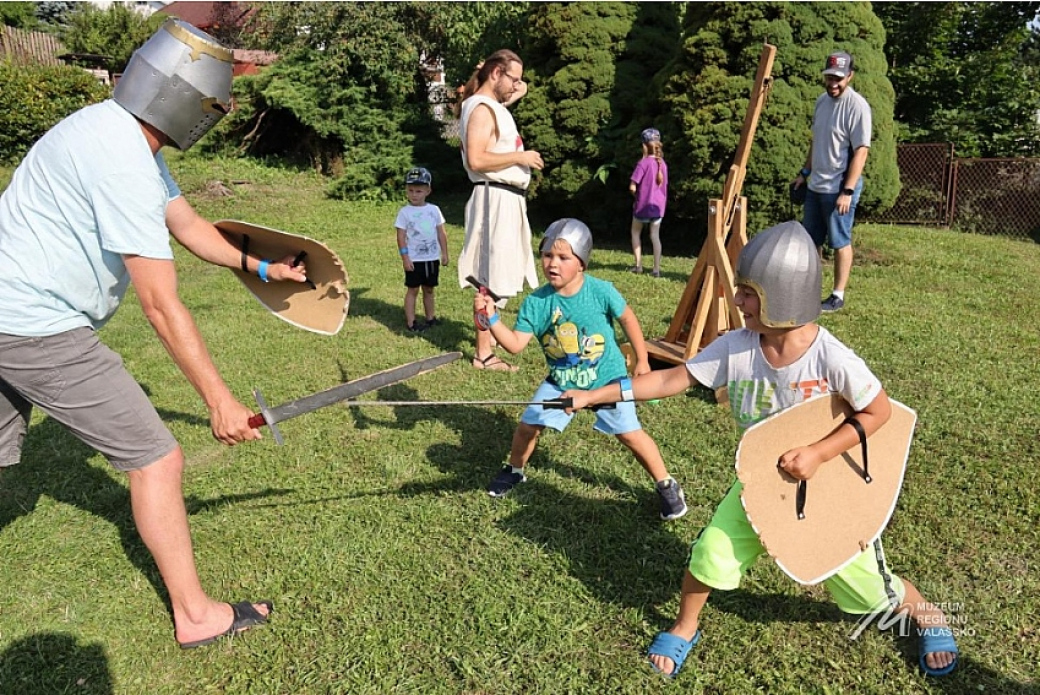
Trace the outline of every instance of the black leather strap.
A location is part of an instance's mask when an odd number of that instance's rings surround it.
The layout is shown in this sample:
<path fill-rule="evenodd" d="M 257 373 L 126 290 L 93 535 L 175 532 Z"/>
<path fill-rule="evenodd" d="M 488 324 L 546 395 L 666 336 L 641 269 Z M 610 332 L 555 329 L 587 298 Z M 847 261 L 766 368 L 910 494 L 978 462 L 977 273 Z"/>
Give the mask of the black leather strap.
<path fill-rule="evenodd" d="M 851 425 L 857 433 L 860 439 L 863 463 L 863 472 L 862 476 L 866 484 L 872 483 L 872 478 L 869 473 L 867 438 L 865 431 L 861 424 L 853 417 L 849 417 L 842 423 Z M 804 513 L 807 493 L 807 480 L 800 480 L 796 490 L 796 512 L 798 520 L 802 520 L 806 517 Z"/>
<path fill-rule="evenodd" d="M 526 189 L 495 181 L 482 181 L 476 183 L 477 186 L 484 186 L 497 188 L 509 191 L 522 197 L 526 197 Z"/>
<path fill-rule="evenodd" d="M 241 251 L 241 268 L 243 272 L 248 273 L 248 251 L 250 240 L 249 235 L 243 234 L 243 237 Z"/>
<path fill-rule="evenodd" d="M 849 424 L 855 429 L 860 439 L 863 463 L 863 479 L 868 484 L 872 482 L 872 478 L 869 473 L 869 469 L 867 443 L 867 437 L 864 429 L 855 417 L 850 417 L 846 419 L 844 424 Z"/>

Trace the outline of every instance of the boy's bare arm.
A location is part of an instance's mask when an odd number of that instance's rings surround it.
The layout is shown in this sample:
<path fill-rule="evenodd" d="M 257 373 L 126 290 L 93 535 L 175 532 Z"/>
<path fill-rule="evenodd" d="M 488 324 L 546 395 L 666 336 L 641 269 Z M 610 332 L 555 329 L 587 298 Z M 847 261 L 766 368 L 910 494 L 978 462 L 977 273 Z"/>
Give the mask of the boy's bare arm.
<path fill-rule="evenodd" d="M 782 455 L 778 463 L 779 467 L 796 479 L 807 480 L 812 477 L 821 465 L 859 444 L 859 435 L 851 425 L 842 424 L 831 433 L 816 443 L 790 450 Z M 868 438 L 887 422 L 891 414 L 891 404 L 886 393 L 883 389 L 868 406 L 853 415 L 860 424 Z"/>
<path fill-rule="evenodd" d="M 474 298 L 474 311 L 484 311 L 491 323 L 489 329 L 492 335 L 501 347 L 512 354 L 518 354 L 524 349 L 534 334 L 517 331 L 509 328 L 502 323 L 494 301 L 490 296 L 477 293 Z"/>
<path fill-rule="evenodd" d="M 645 338 L 637 317 L 629 305 L 618 319 L 618 320 L 636 356 L 636 364 L 633 371 L 634 377 L 651 372 Z"/>
<path fill-rule="evenodd" d="M 449 254 L 445 226 L 442 224 L 437 226 L 438 241 L 441 252 L 441 262 L 442 266 L 447 267 L 449 264 Z"/>

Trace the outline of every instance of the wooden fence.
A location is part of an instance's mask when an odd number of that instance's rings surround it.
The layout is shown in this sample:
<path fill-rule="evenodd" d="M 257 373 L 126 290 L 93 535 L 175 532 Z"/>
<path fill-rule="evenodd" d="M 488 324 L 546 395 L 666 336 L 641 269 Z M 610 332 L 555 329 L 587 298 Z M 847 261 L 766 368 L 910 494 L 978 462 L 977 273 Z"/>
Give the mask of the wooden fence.
<path fill-rule="evenodd" d="M 0 59 L 6 60 L 18 65 L 51 65 L 56 66 L 64 64 L 56 57 L 66 52 L 64 46 L 56 37 L 46 33 L 21 30 L 13 27 L 3 26 L 0 35 Z"/>

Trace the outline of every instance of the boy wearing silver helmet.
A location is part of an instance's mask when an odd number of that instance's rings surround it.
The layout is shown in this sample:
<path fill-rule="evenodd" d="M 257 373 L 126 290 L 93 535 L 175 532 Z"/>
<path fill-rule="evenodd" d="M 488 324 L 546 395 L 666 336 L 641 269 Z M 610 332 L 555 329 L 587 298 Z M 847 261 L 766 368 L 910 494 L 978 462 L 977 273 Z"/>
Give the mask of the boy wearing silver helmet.
<path fill-rule="evenodd" d="M 292 258 L 268 262 L 242 253 L 184 200 L 159 151 L 167 143 L 187 150 L 229 110 L 232 52 L 190 25 L 171 18 L 134 55 L 111 100 L 83 108 L 53 127 L 29 150 L 0 199 L 0 337 L 0 467 L 19 463 L 22 443 L 34 405 L 66 426 L 128 476 L 133 516 L 140 535 L 153 556 L 168 591 L 178 644 L 188 649 L 267 621 L 270 602 L 228 604 L 214 601 L 203 590 L 196 569 L 181 485 L 184 454 L 118 355 L 99 342 L 96 331 L 112 317 L 131 282 L 145 314 L 167 351 L 207 405 L 214 437 L 228 445 L 261 438 L 247 423 L 252 411 L 236 399 L 218 373 L 191 315 L 178 297 L 170 234 L 197 256 L 217 265 L 246 268 L 272 280 L 306 281 L 303 266 L 292 267 Z"/>
<path fill-rule="evenodd" d="M 620 323 L 636 355 L 635 375 L 650 372 L 644 337 L 636 315 L 612 284 L 585 273 L 592 250 L 592 236 L 587 226 L 577 219 L 563 218 L 549 225 L 540 247 L 542 270 L 548 282 L 524 299 L 512 331 L 500 322 L 495 301 L 487 295 L 477 294 L 474 305 L 476 314 L 502 347 L 514 355 L 521 352 L 536 335 L 550 372 L 530 400 L 540 402 L 558 398 L 565 389 L 592 389 L 607 384 L 620 384 L 623 390 L 630 388 L 625 359 L 616 341 L 613 321 Z M 634 402 L 596 411 L 595 430 L 616 436 L 633 454 L 654 481 L 662 520 L 681 518 L 688 511 L 680 485 L 669 474 L 656 444 L 640 425 Z M 531 405 L 524 412 L 513 436 L 509 460 L 488 486 L 489 495 L 501 498 L 526 479 L 524 468 L 546 426 L 562 432 L 574 417 L 573 413 Z"/>
<path fill-rule="evenodd" d="M 743 430 L 765 418 L 819 394 L 838 393 L 849 402 L 868 437 L 890 417 L 891 405 L 879 381 L 862 360 L 815 321 L 820 312 L 821 268 L 814 242 L 801 224 L 791 221 L 772 227 L 753 237 L 740 254 L 736 270 L 735 303 L 742 313 L 747 327 L 725 333 L 684 364 L 636 377 L 628 394 L 613 384 L 593 391 L 569 391 L 562 395 L 573 397 L 575 409 L 620 401 L 655 399 L 679 394 L 698 384 L 714 389 L 727 386 L 733 416 Z M 649 648 L 650 663 L 659 672 L 674 677 L 701 636 L 699 618 L 712 589 L 735 590 L 750 563 L 765 552 L 739 500 L 743 484 L 736 481 L 694 543 L 683 579 L 679 613 L 670 630 L 658 634 Z M 946 675 L 956 666 L 957 648 L 943 611 L 927 601 L 912 584 L 888 571 L 879 539 L 854 560 L 824 582 L 841 610 L 851 614 L 869 614 L 891 609 L 905 611 L 917 626 L 921 669 L 929 675 Z M 860 443 L 854 426 L 840 426 L 827 437 L 782 454 L 778 465 L 794 479 L 809 480 L 821 464 Z"/>

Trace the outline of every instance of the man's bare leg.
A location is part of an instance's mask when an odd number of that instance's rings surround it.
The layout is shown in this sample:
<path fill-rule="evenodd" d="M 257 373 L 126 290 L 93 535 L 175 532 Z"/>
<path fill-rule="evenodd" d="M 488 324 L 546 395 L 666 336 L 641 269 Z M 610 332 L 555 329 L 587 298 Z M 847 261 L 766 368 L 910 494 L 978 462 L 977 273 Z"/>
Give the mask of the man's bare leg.
<path fill-rule="evenodd" d="M 175 625 L 175 638 L 181 643 L 205 639 L 226 631 L 233 622 L 232 607 L 228 604 L 211 600 L 203 590 L 197 573 L 182 490 L 183 452 L 179 447 L 171 453 L 146 467 L 128 472 L 132 511 L 138 532 L 154 558 L 170 597 Z M 253 605 L 263 616 L 268 614 L 267 606 L 260 604 Z"/>

